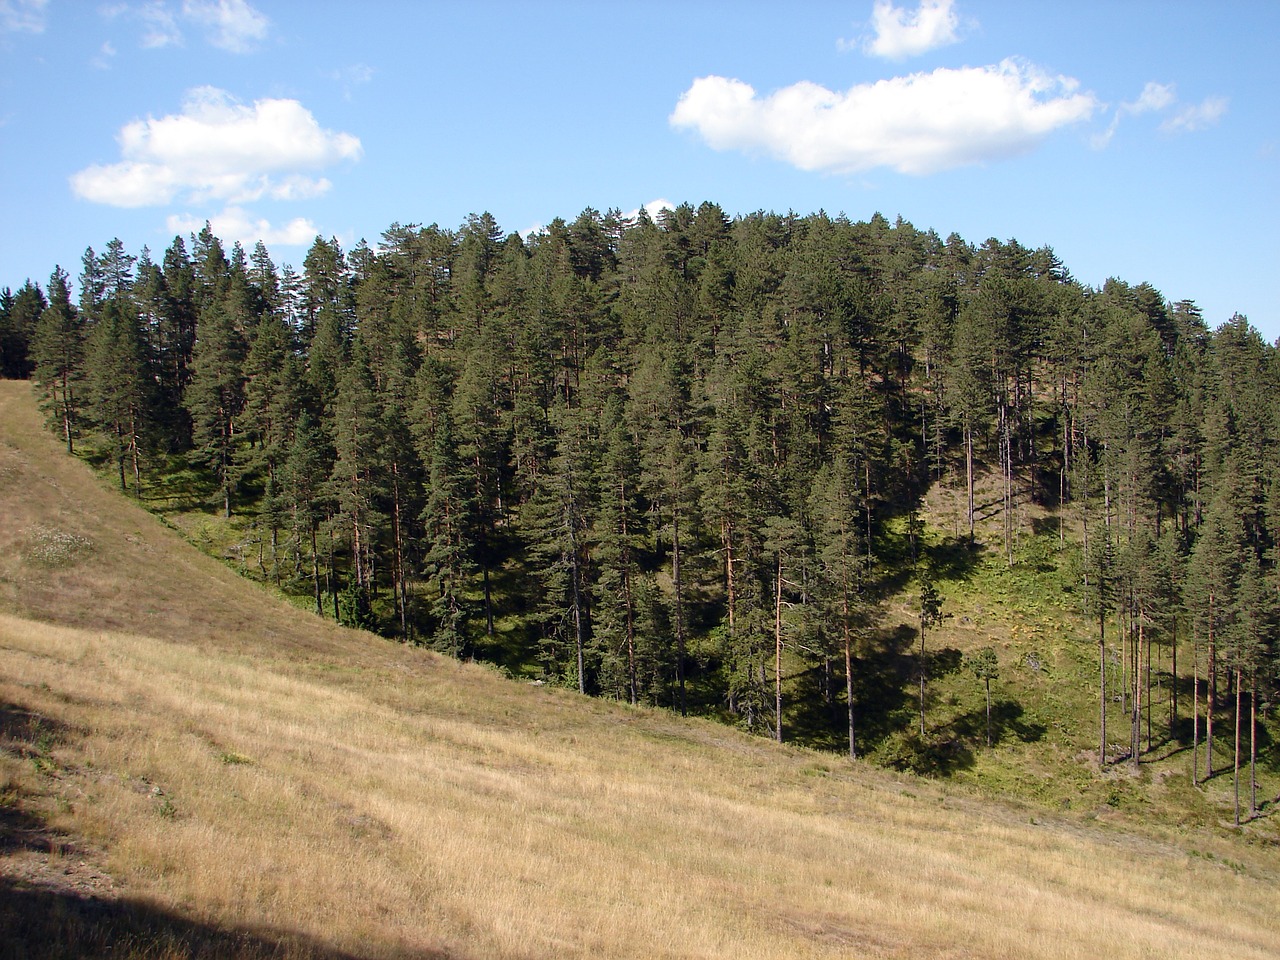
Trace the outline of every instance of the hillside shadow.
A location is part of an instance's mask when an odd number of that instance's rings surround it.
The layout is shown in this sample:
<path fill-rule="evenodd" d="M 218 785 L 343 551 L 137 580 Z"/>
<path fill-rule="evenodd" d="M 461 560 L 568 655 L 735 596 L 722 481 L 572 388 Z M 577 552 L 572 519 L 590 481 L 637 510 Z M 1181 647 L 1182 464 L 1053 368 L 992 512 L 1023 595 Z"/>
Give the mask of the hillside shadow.
<path fill-rule="evenodd" d="M 927 545 L 923 551 L 936 581 L 967 582 L 971 579 L 973 572 L 982 560 L 986 548 L 980 543 L 970 543 L 966 535 L 959 537 L 949 537 L 938 543 Z"/>
<path fill-rule="evenodd" d="M 48 756 L 50 749 L 67 738 L 70 728 L 61 722 L 6 701 L 0 701 L 0 752 L 31 762 L 38 769 L 50 763 Z"/>
<path fill-rule="evenodd" d="M 977 757 L 976 750 L 986 747 L 986 713 L 983 707 L 959 715 L 944 724 L 932 727 L 926 726 L 926 733 L 922 738 L 917 728 L 899 732 L 888 740 L 881 754 L 883 762 L 890 767 L 923 776 L 946 777 L 974 766 Z M 1038 742 L 1046 735 L 1047 729 L 1042 723 L 1025 721 L 1023 707 L 1017 701 L 1006 699 L 993 703 L 991 717 L 991 743 L 993 747 L 1014 739 L 1027 743 Z"/>
<path fill-rule="evenodd" d="M 208 511 L 219 503 L 220 488 L 213 476 L 187 466 L 177 469 L 160 469 L 150 471 L 144 480 L 142 500 L 149 509 L 162 516 L 196 510 Z"/>
<path fill-rule="evenodd" d="M 70 960 L 87 957 L 138 960 L 155 957 L 225 960 L 359 960 L 372 955 L 347 953 L 298 933 L 255 930 L 231 926 L 221 927 L 192 920 L 138 899 L 108 899 L 24 884 L 8 877 L 0 877 L 0 930 L 5 931 L 0 946 L 0 960 Z M 379 950 L 376 956 L 407 960 L 411 957 L 447 960 L 447 954 L 420 951 L 389 953 Z"/>
<path fill-rule="evenodd" d="M 857 751 L 862 754 L 901 726 L 912 702 L 906 680 L 916 676 L 912 646 L 919 634 L 910 626 L 901 625 L 891 628 L 863 626 L 859 631 L 860 640 L 853 664 L 853 689 Z M 846 700 L 843 655 L 832 654 L 829 673 L 822 665 L 813 666 L 792 678 L 784 723 L 786 740 L 806 746 L 844 753 L 848 751 L 848 708 Z"/>
<path fill-rule="evenodd" d="M 0 795 L 0 858 L 11 862 L 0 874 L 0 960 L 70 960 L 87 957 L 138 960 L 159 957 L 246 960 L 362 960 L 365 955 L 345 952 L 312 937 L 289 931 L 218 925 L 194 920 L 149 902 L 101 895 L 84 883 L 84 860 L 91 856 L 77 837 L 53 827 L 36 806 L 45 799 L 10 781 Z M 38 771 L 51 762 L 48 751 L 75 731 L 70 726 L 8 702 L 0 702 L 0 751 L 34 764 Z M 421 951 L 388 951 L 379 947 L 377 957 L 448 959 L 447 954 Z"/>
<path fill-rule="evenodd" d="M 995 746 L 1007 741 L 1016 740 L 1023 743 L 1033 743 L 1041 741 L 1047 733 L 1047 727 L 1039 722 L 1026 720 L 1024 708 L 1018 701 L 1006 698 L 993 701 L 991 713 L 991 744 Z M 947 726 L 957 736 L 976 743 L 986 744 L 987 720 L 984 706 L 955 717 Z"/>

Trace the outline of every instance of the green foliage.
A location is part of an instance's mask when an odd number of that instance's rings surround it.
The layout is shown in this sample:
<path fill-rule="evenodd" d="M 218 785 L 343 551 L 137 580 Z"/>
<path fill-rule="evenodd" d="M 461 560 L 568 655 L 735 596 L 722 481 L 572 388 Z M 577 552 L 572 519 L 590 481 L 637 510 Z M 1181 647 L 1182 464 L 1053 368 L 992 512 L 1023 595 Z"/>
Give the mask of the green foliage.
<path fill-rule="evenodd" d="M 977 679 L 986 683 L 999 678 L 999 664 L 995 650 L 991 647 L 985 647 L 966 656 L 964 663 L 966 669 Z"/>
<path fill-rule="evenodd" d="M 754 730 L 949 776 L 990 776 L 990 758 L 1048 738 L 1074 759 L 1097 730 L 1098 757 L 1108 763 L 1107 718 L 1122 712 L 1134 761 L 1187 738 L 1191 670 L 1240 670 L 1267 703 L 1277 683 L 1274 596 L 1280 540 L 1280 357 L 1240 317 L 1210 332 L 1195 307 L 1113 279 L 1097 290 L 1076 283 L 1052 252 L 991 240 L 977 246 L 888 221 L 760 213 L 734 218 L 710 202 L 627 221 L 590 209 L 526 238 L 505 236 L 487 213 L 451 230 L 392 225 L 377 248 L 316 239 L 299 273 L 276 270 L 264 248 L 226 252 L 209 227 L 167 249 L 161 265 L 128 255 L 118 241 L 84 255 L 78 309 L 57 269 L 29 341 L 45 404 L 70 448 L 83 430 L 189 531 L 194 503 L 206 495 L 236 522 L 209 527 L 211 551 L 238 545 L 237 565 L 312 603 L 319 614 L 604 696 L 714 715 Z M 14 336 L 19 297 L 0 298 L 0 338 Z M 1155 690 L 1167 717 L 1138 728 Z M 991 750 L 975 755 L 984 719 Z M 1220 696 L 1200 719 L 1223 714 Z"/>

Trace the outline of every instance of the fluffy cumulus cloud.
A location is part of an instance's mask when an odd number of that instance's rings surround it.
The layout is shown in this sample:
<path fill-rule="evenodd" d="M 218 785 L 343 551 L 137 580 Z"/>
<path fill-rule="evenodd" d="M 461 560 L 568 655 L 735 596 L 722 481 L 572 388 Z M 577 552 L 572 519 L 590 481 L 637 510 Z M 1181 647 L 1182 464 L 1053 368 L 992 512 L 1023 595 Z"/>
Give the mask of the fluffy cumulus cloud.
<path fill-rule="evenodd" d="M 360 141 L 350 134 L 322 129 L 309 110 L 293 99 L 264 99 L 245 106 L 220 89 L 205 87 L 190 91 L 180 113 L 130 122 L 117 134 L 122 158 L 118 163 L 91 165 L 70 177 L 75 195 L 94 202 L 124 207 L 170 204 L 179 198 L 193 203 L 216 199 L 235 205 L 260 199 L 293 200 L 315 197 L 329 190 L 330 181 L 313 173 L 338 162 L 358 160 L 362 152 Z"/>
<path fill-rule="evenodd" d="M 239 207 L 231 206 L 207 220 L 213 233 L 226 242 L 239 241 L 245 248 L 250 248 L 259 240 L 269 246 L 305 246 L 311 243 L 321 232 L 311 220 L 301 217 L 295 218 L 280 226 L 274 226 L 268 220 L 256 217 Z M 175 214 L 168 217 L 166 223 L 169 232 L 175 234 L 194 234 L 202 230 L 206 220 L 189 214 Z"/>
<path fill-rule="evenodd" d="M 0 33 L 29 33 L 38 34 L 44 31 L 46 24 L 46 14 L 47 0 L 0 0 Z"/>
<path fill-rule="evenodd" d="M 765 153 L 805 170 L 849 174 L 885 167 L 907 174 L 925 175 L 956 167 L 1000 159 L 1029 151 L 1055 130 L 1090 119 L 1099 104 L 1071 78 L 1050 76 L 1022 60 L 1008 59 L 996 65 L 975 68 L 943 69 L 883 80 L 838 92 L 804 81 L 762 97 L 743 81 L 714 76 L 700 78 L 683 94 L 669 120 L 674 127 L 694 131 L 713 149 Z"/>
<path fill-rule="evenodd" d="M 919 55 L 933 49 L 957 42 L 959 22 L 951 0 L 923 0 L 914 11 L 898 7 L 889 0 L 878 0 L 874 5 L 871 22 L 872 34 L 864 43 L 864 49 L 870 55 L 895 60 Z"/>
<path fill-rule="evenodd" d="M 623 219 L 634 221 L 638 218 L 642 209 L 653 221 L 657 222 L 665 210 L 675 210 L 675 204 L 664 198 L 659 198 L 648 202 L 639 207 L 626 212 L 621 215 Z"/>

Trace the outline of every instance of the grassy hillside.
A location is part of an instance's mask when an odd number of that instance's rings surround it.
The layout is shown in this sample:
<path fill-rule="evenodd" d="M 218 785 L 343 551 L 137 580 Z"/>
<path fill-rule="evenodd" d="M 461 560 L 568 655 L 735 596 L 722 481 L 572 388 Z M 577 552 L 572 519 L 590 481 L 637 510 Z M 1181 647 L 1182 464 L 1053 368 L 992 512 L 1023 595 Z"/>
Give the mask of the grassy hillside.
<path fill-rule="evenodd" d="M 199 552 L 67 458 L 40 425 L 26 384 L 0 383 L 0 926 L 0 956 L 475 957 L 1276 957 L 1280 928 L 1275 902 L 1280 862 L 1265 836 L 1234 836 L 1214 825 L 1147 827 L 1118 807 L 1114 823 L 1086 809 L 997 801 L 970 787 L 915 778 L 749 737 L 715 724 L 578 697 L 336 627 L 284 604 Z"/>

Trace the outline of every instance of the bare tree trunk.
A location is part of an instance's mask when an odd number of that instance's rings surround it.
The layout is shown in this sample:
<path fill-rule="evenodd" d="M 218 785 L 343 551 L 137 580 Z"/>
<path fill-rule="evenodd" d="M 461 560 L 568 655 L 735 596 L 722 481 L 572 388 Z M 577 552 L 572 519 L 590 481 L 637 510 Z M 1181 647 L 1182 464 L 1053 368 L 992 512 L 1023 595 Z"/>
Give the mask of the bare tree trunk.
<path fill-rule="evenodd" d="M 673 509 L 673 528 L 672 573 L 676 627 L 677 651 L 677 675 L 681 716 L 687 716 L 687 706 L 685 676 L 685 653 L 686 643 L 682 591 L 681 568 L 681 552 L 679 534 L 679 509 L 676 505 Z"/>
<path fill-rule="evenodd" d="M 857 759 L 855 732 L 855 714 L 853 690 L 852 662 L 851 647 L 850 608 L 848 592 L 848 584 L 845 583 L 842 600 L 844 660 L 845 664 L 849 754 L 851 760 Z"/>
<path fill-rule="evenodd" d="M 986 698 L 986 725 L 987 745 L 989 749 L 992 745 L 991 724 L 991 710 L 990 681 L 990 677 L 984 677 L 985 692 Z"/>
<path fill-rule="evenodd" d="M 782 680 L 781 663 L 783 642 L 782 637 L 782 616 L 783 560 L 781 551 L 778 552 L 776 565 L 775 604 L 775 657 L 774 670 L 775 692 L 775 738 L 780 744 L 783 739 L 782 722 Z"/>
<path fill-rule="evenodd" d="M 1137 620 L 1136 644 L 1134 653 L 1132 718 L 1131 741 L 1131 760 L 1134 770 L 1138 769 L 1141 749 L 1142 689 L 1141 665 L 1144 639 L 1144 629 L 1141 610 L 1139 610 Z"/>
<path fill-rule="evenodd" d="M 919 723 L 920 734 L 922 738 L 926 735 L 925 718 L 925 688 L 926 684 L 925 669 L 926 656 L 925 643 L 926 628 L 922 616 L 920 626 L 919 687 Z"/>
<path fill-rule="evenodd" d="M 570 569 L 573 607 L 572 612 L 575 641 L 576 663 L 579 693 L 585 695 L 585 640 L 582 616 L 581 575 L 579 552 L 577 548 L 576 531 L 577 519 L 572 472 L 568 477 L 569 500 L 566 521 L 570 554 Z"/>
<path fill-rule="evenodd" d="M 629 701 L 634 707 L 638 702 L 638 687 L 636 671 L 635 644 L 635 620 L 630 567 L 630 553 L 627 545 L 629 533 L 625 506 L 620 515 L 620 531 L 622 545 L 620 557 L 625 618 L 625 636 L 627 659 Z M 626 504 L 626 484 L 624 479 L 621 490 L 620 503 Z"/>
<path fill-rule="evenodd" d="M 1193 786 L 1198 785 L 1198 775 L 1199 771 L 1198 762 L 1200 726 L 1199 703 L 1199 673 L 1198 638 L 1193 638 L 1193 748 L 1192 781 Z"/>
<path fill-rule="evenodd" d="M 1151 643 L 1147 642 L 1146 647 L 1145 679 L 1146 729 L 1146 749 L 1150 752 L 1152 745 L 1152 662 Z"/>
<path fill-rule="evenodd" d="M 1216 641 L 1214 633 L 1214 597 L 1211 592 L 1209 599 L 1209 624 L 1206 708 L 1206 721 L 1205 738 L 1206 758 L 1205 779 L 1211 779 L 1213 775 L 1212 747 L 1214 710 L 1216 705 Z"/>
<path fill-rule="evenodd" d="M 1170 718 L 1169 735 L 1171 740 L 1176 736 L 1178 713 L 1178 700 L 1179 680 L 1177 664 L 1178 639 L 1177 628 L 1177 620 L 1176 615 L 1173 619 L 1173 631 L 1171 641 L 1170 707 Z"/>
<path fill-rule="evenodd" d="M 1107 740 L 1106 717 L 1106 665 L 1105 622 L 1106 618 L 1105 605 L 1100 598 L 1099 607 L 1099 652 L 1100 674 L 1100 728 L 1099 763 L 1102 768 L 1106 766 L 1106 748 Z M 1099 594 L 1101 599 L 1102 584 L 1099 584 Z"/>
<path fill-rule="evenodd" d="M 968 528 L 969 544 L 973 545 L 975 538 L 974 530 L 975 524 L 974 509 L 974 475 L 972 427 L 966 423 L 964 430 L 966 463 L 966 491 L 967 495 L 966 508 L 966 516 Z"/>
<path fill-rule="evenodd" d="M 131 410 L 130 431 L 130 441 L 129 445 L 131 456 L 135 498 L 141 498 L 140 481 L 140 453 L 135 412 Z"/>
<path fill-rule="evenodd" d="M 393 596 L 397 605 L 402 640 L 408 641 L 407 604 L 407 593 L 405 585 L 405 568 L 401 519 L 400 477 L 397 463 L 393 462 L 391 470 L 392 480 L 392 516 L 394 551 L 394 577 Z"/>
<path fill-rule="evenodd" d="M 1249 808 L 1250 820 L 1257 816 L 1257 782 L 1256 767 L 1257 745 L 1257 693 L 1256 670 L 1251 671 L 1250 704 L 1250 798 Z"/>
<path fill-rule="evenodd" d="M 1242 682 L 1241 669 L 1237 666 L 1234 673 L 1235 693 L 1234 740 L 1233 777 L 1234 809 L 1234 824 L 1237 828 L 1240 824 L 1240 786 L 1239 782 L 1240 764 L 1241 730 Z"/>
<path fill-rule="evenodd" d="M 317 615 L 323 617 L 322 591 L 319 571 L 316 524 L 312 522 L 310 526 L 312 576 Z"/>
<path fill-rule="evenodd" d="M 486 635 L 491 637 L 494 633 L 494 621 L 490 572 L 487 558 L 482 564 L 484 601 L 486 620 Z"/>

